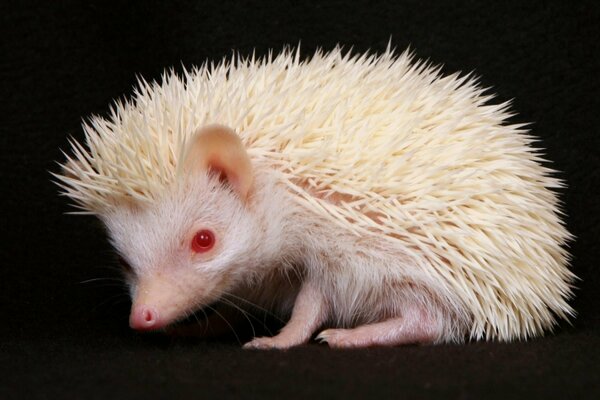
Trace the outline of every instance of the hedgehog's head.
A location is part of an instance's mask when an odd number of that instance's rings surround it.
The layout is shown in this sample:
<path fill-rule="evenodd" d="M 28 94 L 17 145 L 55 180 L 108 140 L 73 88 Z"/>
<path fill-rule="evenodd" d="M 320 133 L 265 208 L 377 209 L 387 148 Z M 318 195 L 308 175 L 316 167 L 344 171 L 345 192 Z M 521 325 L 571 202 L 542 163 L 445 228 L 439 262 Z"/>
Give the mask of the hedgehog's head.
<path fill-rule="evenodd" d="M 205 305 L 215 301 L 239 282 L 247 280 L 249 271 L 255 270 L 252 265 L 260 263 L 260 246 L 258 234 L 262 229 L 260 221 L 252 211 L 253 175 L 250 160 L 238 136 L 229 129 L 219 126 L 211 126 L 203 129 L 193 137 L 187 148 L 182 172 L 177 180 L 164 195 L 151 204 L 125 203 L 111 209 L 100 216 L 106 224 L 111 241 L 123 260 L 131 290 L 132 304 L 130 324 L 133 329 L 152 330 L 164 327 Z"/>

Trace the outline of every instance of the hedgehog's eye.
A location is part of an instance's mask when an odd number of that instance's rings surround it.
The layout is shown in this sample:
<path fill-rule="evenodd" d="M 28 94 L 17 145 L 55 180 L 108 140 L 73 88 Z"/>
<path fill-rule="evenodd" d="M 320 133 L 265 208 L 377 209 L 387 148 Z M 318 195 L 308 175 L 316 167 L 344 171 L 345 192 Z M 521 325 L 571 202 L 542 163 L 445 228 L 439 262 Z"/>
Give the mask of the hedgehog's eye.
<path fill-rule="evenodd" d="M 207 229 L 202 229 L 197 232 L 194 236 L 192 240 L 191 246 L 193 251 L 197 253 L 201 253 L 209 251 L 214 245 L 215 241 L 215 237 L 212 231 Z"/>

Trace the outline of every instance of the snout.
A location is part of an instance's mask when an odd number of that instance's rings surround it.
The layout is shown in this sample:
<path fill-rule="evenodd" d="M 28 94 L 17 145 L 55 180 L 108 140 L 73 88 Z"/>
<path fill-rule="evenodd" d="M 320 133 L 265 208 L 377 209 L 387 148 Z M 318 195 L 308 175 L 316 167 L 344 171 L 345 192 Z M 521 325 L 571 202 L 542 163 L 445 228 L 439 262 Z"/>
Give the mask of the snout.
<path fill-rule="evenodd" d="M 163 329 L 174 323 L 195 309 L 197 305 L 206 303 L 208 299 L 203 294 L 206 290 L 206 282 L 197 278 L 194 274 L 185 275 L 181 271 L 178 275 L 172 274 L 168 276 L 157 274 L 148 275 L 140 277 L 133 291 L 131 312 L 129 318 L 129 324 L 132 329 L 139 331 L 153 331 Z"/>
<path fill-rule="evenodd" d="M 130 313 L 129 324 L 131 328 L 140 331 L 148 331 L 160 329 L 167 325 L 164 320 L 161 320 L 158 310 L 154 307 L 147 305 L 134 305 Z"/>

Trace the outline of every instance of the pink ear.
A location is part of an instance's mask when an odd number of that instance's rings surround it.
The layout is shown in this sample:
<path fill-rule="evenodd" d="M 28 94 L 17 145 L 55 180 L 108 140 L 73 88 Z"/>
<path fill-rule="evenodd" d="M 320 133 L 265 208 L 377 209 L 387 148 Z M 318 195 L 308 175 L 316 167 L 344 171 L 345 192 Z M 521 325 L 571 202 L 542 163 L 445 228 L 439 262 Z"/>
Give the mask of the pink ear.
<path fill-rule="evenodd" d="M 247 153 L 237 134 L 229 128 L 221 125 L 210 125 L 200 129 L 190 140 L 184 162 L 184 168 L 189 172 L 200 170 L 213 170 L 222 173 L 229 183 L 242 199 L 246 200 L 253 179 L 251 163 Z"/>

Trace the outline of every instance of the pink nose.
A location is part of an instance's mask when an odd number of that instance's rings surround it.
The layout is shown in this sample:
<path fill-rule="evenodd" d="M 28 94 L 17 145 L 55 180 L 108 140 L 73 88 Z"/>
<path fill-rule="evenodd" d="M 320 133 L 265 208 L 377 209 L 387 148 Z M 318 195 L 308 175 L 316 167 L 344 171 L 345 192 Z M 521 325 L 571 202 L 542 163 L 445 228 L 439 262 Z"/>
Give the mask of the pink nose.
<path fill-rule="evenodd" d="M 159 317 L 157 310 L 151 307 L 144 305 L 139 305 L 132 308 L 129 321 L 130 326 L 132 329 L 144 331 L 145 330 L 151 330 L 160 328 Z"/>

